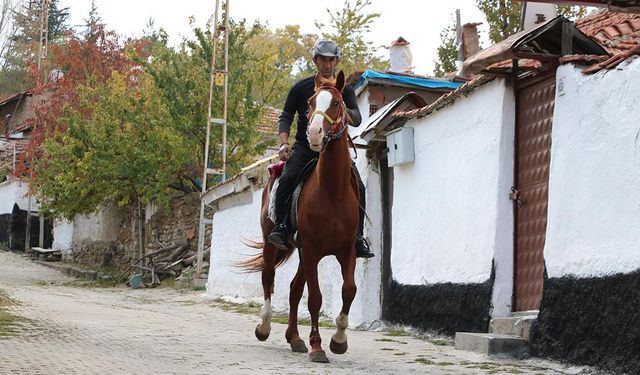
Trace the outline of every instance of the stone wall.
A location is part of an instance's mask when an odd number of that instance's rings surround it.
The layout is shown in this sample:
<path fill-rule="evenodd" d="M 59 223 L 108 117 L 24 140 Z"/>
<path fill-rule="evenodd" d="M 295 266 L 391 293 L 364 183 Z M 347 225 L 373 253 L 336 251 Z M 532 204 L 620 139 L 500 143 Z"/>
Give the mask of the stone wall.
<path fill-rule="evenodd" d="M 200 194 L 195 193 L 177 193 L 172 196 L 169 207 L 165 208 L 147 207 L 145 230 L 145 249 L 146 253 L 157 249 L 169 244 L 182 240 L 192 236 L 189 248 L 186 252 L 193 252 L 197 251 L 198 231 L 198 223 L 200 211 Z M 204 249 L 209 249 L 210 245 L 212 226 L 206 224 Z M 206 213 L 206 217 L 211 218 L 212 214 L 212 210 L 207 208 Z"/>
<path fill-rule="evenodd" d="M 169 206 L 163 209 L 150 204 L 145 208 L 146 212 L 143 231 L 145 249 L 145 255 L 164 246 L 191 237 L 188 252 L 196 252 L 200 202 L 199 193 L 175 193 L 171 198 Z M 98 238 L 94 236 L 87 238 L 73 238 L 72 250 L 66 259 L 92 267 L 100 267 L 111 266 L 117 269 L 124 269 L 134 260 L 138 258 L 137 227 L 134 207 L 128 207 L 117 211 L 118 218 L 110 217 L 109 222 L 119 219 L 119 228 L 111 238 Z M 212 226 L 208 225 L 205 234 L 205 250 L 210 247 L 211 234 Z M 105 221 L 104 217 L 96 218 L 91 221 Z M 207 209 L 207 216 L 211 217 L 211 210 Z M 116 212 L 110 212 L 111 217 Z"/>

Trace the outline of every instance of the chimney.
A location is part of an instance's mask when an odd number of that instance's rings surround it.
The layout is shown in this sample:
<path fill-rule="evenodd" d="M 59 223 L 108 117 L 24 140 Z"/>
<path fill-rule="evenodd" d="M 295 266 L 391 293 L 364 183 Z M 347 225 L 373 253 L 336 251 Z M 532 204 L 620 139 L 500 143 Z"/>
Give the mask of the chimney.
<path fill-rule="evenodd" d="M 391 66 L 389 70 L 392 72 L 401 73 L 412 73 L 412 54 L 409 45 L 410 43 L 401 36 L 390 44 L 389 48 L 390 50 L 390 60 Z"/>
<path fill-rule="evenodd" d="M 479 40 L 477 26 L 483 23 L 468 23 L 463 26 L 462 44 L 463 56 L 464 60 L 466 60 L 471 56 L 480 51 Z"/>

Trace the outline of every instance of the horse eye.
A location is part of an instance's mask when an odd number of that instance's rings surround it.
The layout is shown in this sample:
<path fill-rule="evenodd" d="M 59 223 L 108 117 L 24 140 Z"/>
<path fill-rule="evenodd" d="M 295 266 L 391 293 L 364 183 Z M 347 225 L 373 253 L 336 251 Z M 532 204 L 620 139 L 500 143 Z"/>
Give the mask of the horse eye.
<path fill-rule="evenodd" d="M 332 104 L 334 107 L 338 105 L 338 102 L 336 101 L 335 100 Z"/>

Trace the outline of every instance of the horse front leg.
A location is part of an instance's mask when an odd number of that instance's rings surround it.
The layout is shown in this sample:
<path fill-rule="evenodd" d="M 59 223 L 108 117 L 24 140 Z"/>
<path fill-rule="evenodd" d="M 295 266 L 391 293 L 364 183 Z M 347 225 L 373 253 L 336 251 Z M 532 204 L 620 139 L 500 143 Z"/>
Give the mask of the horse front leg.
<path fill-rule="evenodd" d="M 298 329 L 298 306 L 303 294 L 305 282 L 306 283 L 301 260 L 300 261 L 297 272 L 294 277 L 290 285 L 289 303 L 290 307 L 288 321 L 288 326 L 285 335 L 286 340 L 290 345 L 293 352 L 307 353 L 308 349 L 299 334 Z"/>
<path fill-rule="evenodd" d="M 271 301 L 271 296 L 273 289 L 275 274 L 275 261 L 277 249 L 272 245 L 265 242 L 263 250 L 263 261 L 262 280 L 264 299 L 264 304 L 260 314 L 261 316 L 261 323 L 258 324 L 255 330 L 255 335 L 258 340 L 265 341 L 269 337 L 271 329 L 272 310 Z"/>
<path fill-rule="evenodd" d="M 357 291 L 357 287 L 355 281 L 355 271 L 356 259 L 354 251 L 347 251 L 339 260 L 343 277 L 342 296 L 343 305 L 340 314 L 336 319 L 337 331 L 332 337 L 330 344 L 330 350 L 336 354 L 343 354 L 348 350 L 348 345 L 346 331 L 348 327 L 348 316 L 351 305 L 355 297 Z"/>
<path fill-rule="evenodd" d="M 311 347 L 311 351 L 309 355 L 312 362 L 328 363 L 329 361 L 323 349 L 322 351 L 321 342 L 322 342 L 319 330 L 319 314 L 322 303 L 322 297 L 319 285 L 317 269 L 318 261 L 317 259 L 311 260 L 305 259 L 303 256 L 305 274 L 307 279 L 308 291 L 309 295 L 308 300 L 308 305 L 311 321 L 310 343 Z"/>

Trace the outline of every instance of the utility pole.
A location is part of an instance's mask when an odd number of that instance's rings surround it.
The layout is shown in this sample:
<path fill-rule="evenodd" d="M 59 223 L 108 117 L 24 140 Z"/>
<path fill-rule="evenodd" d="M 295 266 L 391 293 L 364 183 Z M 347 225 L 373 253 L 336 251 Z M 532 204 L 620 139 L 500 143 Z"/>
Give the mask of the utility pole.
<path fill-rule="evenodd" d="M 461 18 L 460 9 L 456 9 L 456 48 L 457 52 L 456 63 L 456 73 L 460 75 L 462 70 L 464 61 L 463 44 L 463 30 L 461 22 Z"/>
<path fill-rule="evenodd" d="M 47 54 L 48 42 L 48 22 L 49 0 L 41 0 L 40 17 L 40 31 L 37 62 L 38 73 L 38 84 L 42 83 L 46 84 L 47 75 L 42 73 Z M 28 203 L 26 217 L 25 246 L 25 253 L 30 255 L 31 251 L 30 241 L 31 229 L 31 211 L 32 197 L 29 186 L 28 195 Z M 40 213 L 40 222 L 39 245 L 43 247 L 44 221 L 44 217 Z M 33 174 L 33 163 L 31 162 L 29 167 L 30 169 L 30 184 Z M 33 159 L 33 154 L 30 158 Z"/>
<path fill-rule="evenodd" d="M 229 0 L 227 0 L 223 3 L 223 7 L 224 26 L 218 26 L 218 20 L 220 1 L 216 0 L 215 7 L 213 29 L 213 45 L 210 72 L 210 80 L 208 110 L 206 129 L 206 134 L 204 154 L 204 162 L 201 195 L 200 215 L 198 237 L 197 261 L 196 266 L 196 277 L 201 279 L 204 248 L 204 244 L 206 225 L 212 225 L 212 218 L 208 219 L 205 216 L 205 204 L 202 198 L 206 192 L 207 188 L 207 176 L 213 174 L 221 174 L 223 182 L 226 178 L 227 132 L 228 81 L 229 29 Z M 209 168 L 209 149 L 211 129 L 211 124 L 223 125 L 222 154 L 222 167 L 219 169 Z M 216 118 L 212 117 L 213 104 L 213 97 L 215 86 L 223 86 L 223 114 L 222 118 Z M 224 32 L 224 70 L 216 70 L 218 43 L 220 32 Z"/>

